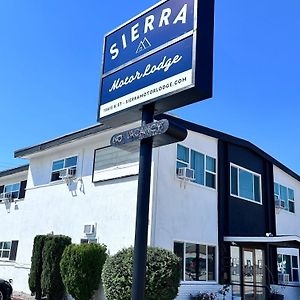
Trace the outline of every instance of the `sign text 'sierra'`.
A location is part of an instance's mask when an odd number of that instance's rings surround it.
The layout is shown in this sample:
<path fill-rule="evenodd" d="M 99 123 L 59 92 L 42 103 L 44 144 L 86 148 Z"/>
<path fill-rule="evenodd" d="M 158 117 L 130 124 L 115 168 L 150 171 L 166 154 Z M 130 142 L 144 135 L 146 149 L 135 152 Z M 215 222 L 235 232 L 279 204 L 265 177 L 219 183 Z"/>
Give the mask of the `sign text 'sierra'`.
<path fill-rule="evenodd" d="M 155 113 L 159 113 L 210 97 L 212 90 L 212 61 L 214 6 L 214 0 L 163 0 L 154 6 L 105 36 L 104 52 L 101 82 L 98 121 L 114 124 L 134 121 L 139 119 L 141 108 L 148 103 L 155 103 Z"/>

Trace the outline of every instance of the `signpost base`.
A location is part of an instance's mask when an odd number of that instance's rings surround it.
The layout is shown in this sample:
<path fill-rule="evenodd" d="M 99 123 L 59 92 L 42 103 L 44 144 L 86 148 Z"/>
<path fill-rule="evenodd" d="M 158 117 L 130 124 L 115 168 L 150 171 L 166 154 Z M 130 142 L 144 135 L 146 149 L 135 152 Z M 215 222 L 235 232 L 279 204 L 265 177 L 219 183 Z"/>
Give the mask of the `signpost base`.
<path fill-rule="evenodd" d="M 132 300 L 145 300 L 145 284 L 147 247 L 148 229 L 149 207 L 149 202 L 151 178 L 152 145 L 153 141 L 152 137 L 141 140 L 140 147 L 139 171 L 138 186 L 137 199 L 136 224 L 134 254 L 133 279 L 132 292 Z M 154 114 L 154 105 L 151 105 L 143 107 L 142 118 L 142 124 L 147 124 L 153 122 Z"/>

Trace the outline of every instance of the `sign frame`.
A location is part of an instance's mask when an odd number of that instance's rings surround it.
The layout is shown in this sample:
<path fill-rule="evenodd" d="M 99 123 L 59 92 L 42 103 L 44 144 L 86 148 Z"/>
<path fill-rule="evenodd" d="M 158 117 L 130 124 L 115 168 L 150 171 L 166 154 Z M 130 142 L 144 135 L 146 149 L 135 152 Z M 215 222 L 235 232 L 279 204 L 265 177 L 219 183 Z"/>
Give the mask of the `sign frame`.
<path fill-rule="evenodd" d="M 155 107 L 155 115 L 212 97 L 213 57 L 214 12 L 214 0 L 194 0 L 194 19 L 193 30 L 185 33 L 160 46 L 145 53 L 132 60 L 125 63 L 109 71 L 104 74 L 106 41 L 109 36 L 124 28 L 158 7 L 173 0 L 163 0 L 132 18 L 104 36 L 102 63 L 101 64 L 102 74 L 100 80 L 100 88 L 97 121 L 115 127 L 124 124 L 133 122 L 141 119 L 142 113 L 142 107 L 149 104 L 154 103 Z M 192 80 L 191 84 L 151 99 L 112 113 L 105 116 L 100 116 L 101 104 L 101 97 L 103 85 L 103 80 L 108 76 L 116 73 L 129 66 L 132 66 L 138 62 L 150 57 L 155 54 L 176 44 L 189 38 L 192 37 Z"/>
<path fill-rule="evenodd" d="M 142 124 L 142 126 L 136 128 L 132 128 L 128 130 L 115 134 L 111 137 L 110 144 L 111 146 L 123 149 L 131 152 L 131 147 L 129 146 L 134 143 L 138 143 L 142 140 L 148 138 L 152 138 L 153 140 L 152 147 L 154 148 L 163 146 L 183 141 L 187 136 L 187 130 L 174 122 L 168 119 L 164 119 L 154 120 L 156 121 L 146 124 Z"/>

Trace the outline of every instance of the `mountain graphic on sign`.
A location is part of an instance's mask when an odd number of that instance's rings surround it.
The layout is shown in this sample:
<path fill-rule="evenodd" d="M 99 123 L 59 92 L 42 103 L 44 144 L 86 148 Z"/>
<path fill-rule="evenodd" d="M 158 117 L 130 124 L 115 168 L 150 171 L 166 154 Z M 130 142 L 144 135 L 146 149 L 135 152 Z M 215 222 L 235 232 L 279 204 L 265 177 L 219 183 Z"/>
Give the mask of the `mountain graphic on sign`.
<path fill-rule="evenodd" d="M 146 38 L 144 38 L 143 41 L 140 42 L 138 47 L 136 51 L 136 55 L 137 54 L 145 50 L 150 47 L 151 47 L 151 45 L 148 39 Z"/>

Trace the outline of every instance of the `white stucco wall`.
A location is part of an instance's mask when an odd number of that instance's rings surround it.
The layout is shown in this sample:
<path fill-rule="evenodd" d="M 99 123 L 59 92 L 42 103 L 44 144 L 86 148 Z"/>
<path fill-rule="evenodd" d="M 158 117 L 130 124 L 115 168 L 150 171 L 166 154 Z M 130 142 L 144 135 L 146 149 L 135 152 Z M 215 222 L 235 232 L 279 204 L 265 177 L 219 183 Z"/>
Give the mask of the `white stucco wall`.
<path fill-rule="evenodd" d="M 137 183 L 137 176 L 111 180 L 96 183 L 92 182 L 94 150 L 109 145 L 110 138 L 115 132 L 109 131 L 95 135 L 37 153 L 30 156 L 30 164 L 25 201 L 19 203 L 19 209 L 1 215 L 5 221 L 2 239 L 19 240 L 17 258 L 16 262 L 0 262 L 0 277 L 13 278 L 15 290 L 29 292 L 27 283 L 32 251 L 33 240 L 36 235 L 49 233 L 69 235 L 74 243 L 79 243 L 81 238 L 85 237 L 83 230 L 84 224 L 95 224 L 98 242 L 106 244 L 111 255 L 124 247 L 133 245 L 134 241 Z M 217 246 L 218 242 L 217 221 L 217 191 L 194 183 L 183 184 L 176 176 L 176 144 L 158 148 L 153 150 L 152 185 L 150 200 L 149 231 L 149 241 L 151 245 L 162 247 L 172 250 L 174 240 L 180 241 L 200 243 Z M 52 162 L 61 159 L 75 155 L 79 156 L 76 173 L 77 179 L 69 185 L 63 182 L 50 182 Z M 197 151 L 217 158 L 217 140 L 194 132 L 189 132 L 188 138 L 183 144 Z M 180 289 L 180 299 L 189 296 L 189 290 L 196 292 L 202 287 L 192 287 L 189 283 Z M 213 289 L 218 289 L 218 285 L 213 283 Z"/>
<path fill-rule="evenodd" d="M 300 201 L 299 203 L 300 195 L 300 182 L 280 169 L 274 165 L 274 181 L 279 184 L 293 189 L 295 194 L 295 213 L 292 213 L 283 209 L 277 210 L 276 217 L 276 225 L 277 235 L 295 235 L 300 236 Z M 273 286 L 273 289 L 279 293 L 284 295 L 285 299 L 292 300 L 299 299 L 300 295 L 300 287 L 298 282 L 290 282 L 289 285 L 294 285 L 294 287 L 288 286 Z M 298 257 L 298 266 L 299 264 L 299 249 L 287 248 L 278 248 L 276 253 L 280 254 L 293 255 Z"/>
<path fill-rule="evenodd" d="M 177 158 L 176 144 L 172 144 L 155 150 L 156 159 L 158 162 L 158 168 L 155 173 L 154 190 L 154 197 L 155 201 L 153 211 L 152 244 L 157 246 L 161 246 L 168 249 L 173 249 L 173 241 L 181 241 L 202 243 L 210 245 L 218 245 L 218 239 L 217 190 L 210 188 L 191 182 L 184 182 L 177 177 L 176 172 L 176 156 Z M 194 132 L 189 132 L 187 139 L 181 144 L 204 154 L 217 158 L 217 140 Z"/>
<path fill-rule="evenodd" d="M 154 163 L 158 164 L 158 168 L 154 167 L 154 171 L 152 221 L 151 231 L 152 229 L 151 243 L 152 245 L 165 248 L 173 251 L 173 247 L 174 241 L 181 241 L 215 246 L 218 253 L 218 231 L 217 190 L 194 183 L 190 182 L 185 183 L 176 176 L 176 169 L 177 147 L 175 143 L 155 150 L 153 155 L 154 159 Z M 180 144 L 217 159 L 218 145 L 217 139 L 212 138 L 201 134 L 189 131 L 187 139 Z M 188 299 L 191 292 L 197 293 L 197 291 L 204 290 L 210 285 L 210 289 L 215 290 L 219 289 L 218 283 L 192 282 L 184 282 L 180 288 L 179 299 Z M 217 261 L 216 263 L 216 272 L 217 270 Z M 218 256 L 216 252 L 216 260 Z"/>
<path fill-rule="evenodd" d="M 282 185 L 293 189 L 295 194 L 295 213 L 292 213 L 285 210 L 281 209 L 277 215 L 276 213 L 276 225 L 277 235 L 296 235 L 300 236 L 300 182 L 295 179 L 274 165 L 274 181 Z"/>
<path fill-rule="evenodd" d="M 112 132 L 92 136 L 44 151 L 30 157 L 30 165 L 25 200 L 18 203 L 18 210 L 12 209 L 9 215 L 1 204 L 0 216 L 2 223 L 2 229 L 0 233 L 1 240 L 19 240 L 16 262 L 0 261 L 0 277 L 8 279 L 12 277 L 14 290 L 19 291 L 29 292 L 28 283 L 28 277 L 34 237 L 38 234 L 63 234 L 71 237 L 73 243 L 80 243 L 80 239 L 86 237 L 83 231 L 85 224 L 96 224 L 96 237 L 99 243 L 107 244 L 109 253 L 113 254 L 125 247 L 134 245 L 134 234 L 136 209 L 137 175 L 124 178 L 94 183 L 92 181 L 94 150 L 108 145 Z M 77 179 L 68 186 L 65 182 L 50 182 L 52 161 L 78 154 Z"/>
<path fill-rule="evenodd" d="M 296 300 L 300 299 L 300 287 L 296 287 L 277 285 L 271 285 L 271 291 L 278 294 L 284 295 L 284 300 Z"/>
<path fill-rule="evenodd" d="M 22 200 L 17 200 L 17 203 L 7 203 L 9 204 L 1 203 L 0 206 L 0 216 L 1 224 L 0 237 L 0 241 L 7 241 L 18 240 L 19 244 L 18 249 L 19 249 L 21 243 L 26 244 L 26 239 L 22 239 L 22 234 L 24 225 L 21 221 L 25 202 L 22 198 Z M 0 278 L 7 279 L 5 280 L 13 279 L 13 285 L 14 287 L 16 282 L 20 283 L 20 287 L 23 291 L 27 288 L 27 284 L 28 274 L 30 266 L 29 262 L 24 262 L 21 258 L 18 250 L 16 260 L 17 261 L 9 261 L 6 259 L 0 258 Z M 10 184 L 17 183 L 23 181 L 27 179 L 27 171 L 22 172 L 3 177 L 0 178 L 0 186 Z"/>

